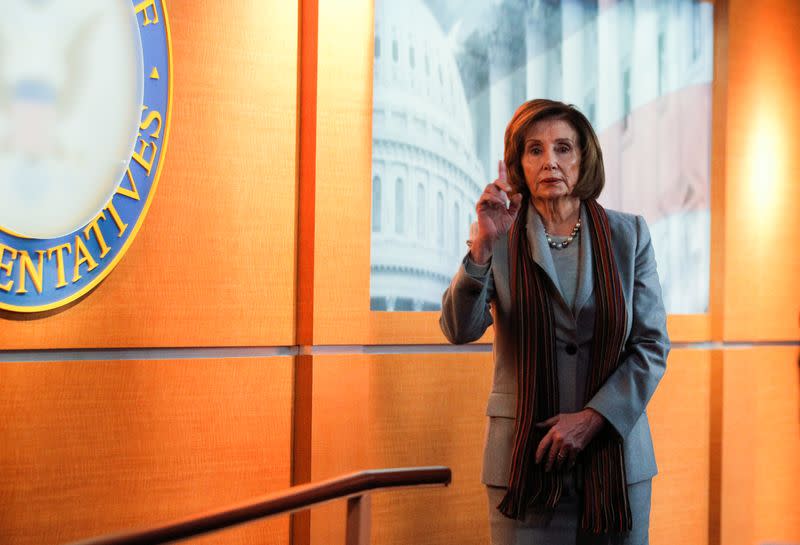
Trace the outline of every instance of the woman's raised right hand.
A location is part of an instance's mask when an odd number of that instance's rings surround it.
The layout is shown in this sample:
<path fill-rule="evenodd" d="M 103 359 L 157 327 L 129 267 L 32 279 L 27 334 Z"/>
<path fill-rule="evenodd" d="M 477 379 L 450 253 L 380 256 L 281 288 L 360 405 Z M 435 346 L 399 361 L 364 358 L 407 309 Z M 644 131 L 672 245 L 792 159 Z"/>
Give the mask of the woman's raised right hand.
<path fill-rule="evenodd" d="M 491 256 L 493 243 L 507 232 L 513 223 L 520 208 L 522 197 L 520 193 L 513 194 L 509 200 L 508 196 L 513 190 L 507 181 L 505 164 L 501 160 L 498 164 L 498 179 L 486 186 L 476 205 L 477 219 L 477 232 L 472 242 L 470 250 L 470 256 L 473 262 L 480 265 L 486 264 Z"/>

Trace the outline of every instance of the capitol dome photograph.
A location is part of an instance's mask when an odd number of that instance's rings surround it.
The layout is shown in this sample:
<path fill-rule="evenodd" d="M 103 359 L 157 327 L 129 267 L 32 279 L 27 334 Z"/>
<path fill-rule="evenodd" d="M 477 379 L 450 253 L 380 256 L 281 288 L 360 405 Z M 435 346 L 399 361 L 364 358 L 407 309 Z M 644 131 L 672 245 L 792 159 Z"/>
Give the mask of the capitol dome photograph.
<path fill-rule="evenodd" d="M 611 1 L 500 0 L 496 2 L 440 0 L 384 1 L 375 2 L 373 101 L 370 309 L 378 311 L 438 311 L 442 295 L 463 258 L 479 194 L 497 176 L 497 162 L 503 158 L 503 134 L 516 106 L 532 98 L 548 98 L 573 104 L 584 113 L 596 129 L 603 150 L 607 185 L 599 200 L 606 207 L 643 215 L 650 225 L 667 311 L 682 314 L 704 313 L 708 309 L 710 257 L 710 195 L 711 84 L 713 73 L 713 4 L 686 0 L 653 3 L 640 0 Z"/>

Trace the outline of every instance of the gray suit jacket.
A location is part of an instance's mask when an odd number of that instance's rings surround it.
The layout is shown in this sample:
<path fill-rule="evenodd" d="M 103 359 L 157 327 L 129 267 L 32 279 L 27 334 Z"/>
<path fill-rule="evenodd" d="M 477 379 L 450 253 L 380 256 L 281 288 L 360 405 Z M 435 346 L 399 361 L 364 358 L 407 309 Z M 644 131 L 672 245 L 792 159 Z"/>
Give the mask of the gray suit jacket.
<path fill-rule="evenodd" d="M 665 370 L 669 344 L 666 328 L 666 318 L 649 231 L 642 217 L 608 210 L 613 250 L 622 286 L 627 314 L 626 338 L 619 366 L 597 393 L 584 406 L 586 377 L 590 361 L 595 310 L 593 291 L 591 236 L 586 210 L 581 206 L 581 220 L 578 285 L 574 311 L 568 307 L 561 294 L 550 250 L 547 244 L 541 220 L 533 208 L 529 211 L 527 232 L 534 261 L 548 274 L 554 313 L 560 408 L 561 412 L 573 412 L 589 406 L 601 413 L 623 440 L 626 476 L 629 484 L 652 478 L 658 472 L 645 408 Z M 490 325 L 494 324 L 494 378 L 486 412 L 489 418 L 484 455 L 482 482 L 494 486 L 507 486 L 515 426 L 517 373 L 513 356 L 515 343 L 511 331 L 508 243 L 506 235 L 495 243 L 490 267 L 478 267 L 466 257 L 444 295 L 440 323 L 442 330 L 449 341 L 458 344 L 471 342 L 479 338 Z"/>

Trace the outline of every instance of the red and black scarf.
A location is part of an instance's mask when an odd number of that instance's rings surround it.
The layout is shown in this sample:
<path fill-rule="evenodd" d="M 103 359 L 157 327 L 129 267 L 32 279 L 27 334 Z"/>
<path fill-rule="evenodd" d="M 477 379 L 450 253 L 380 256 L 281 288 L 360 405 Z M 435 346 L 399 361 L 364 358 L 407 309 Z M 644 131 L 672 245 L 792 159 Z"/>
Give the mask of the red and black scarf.
<path fill-rule="evenodd" d="M 512 313 L 516 341 L 517 391 L 516 428 L 508 491 L 498 508 L 507 517 L 523 520 L 527 510 L 546 515 L 552 513 L 562 494 L 563 474 L 557 471 L 545 472 L 545 463 L 535 464 L 535 453 L 539 443 L 548 430 L 533 426 L 559 413 L 559 404 L 552 303 L 549 293 L 547 273 L 532 260 L 526 229 L 529 197 L 525 197 L 509 237 Z M 590 400 L 618 366 L 625 335 L 626 311 L 619 277 L 611 245 L 611 235 L 606 212 L 595 200 L 584 201 L 588 214 L 593 256 L 594 297 L 596 306 L 592 350 L 586 388 L 586 401 Z M 630 530 L 632 526 L 621 440 L 607 425 L 589 444 L 581 455 L 583 460 L 584 501 L 581 516 L 581 530 L 594 534 L 622 533 Z"/>

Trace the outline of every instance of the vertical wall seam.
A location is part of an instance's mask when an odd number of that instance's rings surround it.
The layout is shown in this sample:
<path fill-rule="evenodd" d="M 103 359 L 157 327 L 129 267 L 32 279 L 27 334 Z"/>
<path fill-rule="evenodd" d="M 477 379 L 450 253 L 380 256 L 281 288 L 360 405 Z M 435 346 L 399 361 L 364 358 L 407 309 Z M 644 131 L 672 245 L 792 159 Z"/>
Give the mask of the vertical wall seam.
<path fill-rule="evenodd" d="M 297 217 L 295 337 L 296 346 L 312 345 L 314 341 L 314 278 L 316 170 L 316 135 L 318 28 L 318 0 L 298 0 L 298 84 L 297 181 Z M 292 486 L 311 482 L 312 401 L 313 387 L 313 360 L 311 355 L 297 355 L 294 360 L 292 378 L 292 413 L 290 465 Z M 310 545 L 310 512 L 306 510 L 290 515 L 290 544 L 295 545 Z"/>
<path fill-rule="evenodd" d="M 711 144 L 712 158 L 710 188 L 711 210 L 711 241 L 718 241 L 710 247 L 709 309 L 711 317 L 711 339 L 713 344 L 725 346 L 725 285 L 726 205 L 727 163 L 728 65 L 728 0 L 718 0 L 714 5 L 714 72 L 712 80 L 712 127 Z M 708 514 L 707 545 L 720 545 L 721 537 L 723 393 L 724 389 L 724 354 L 721 348 L 711 352 L 709 411 L 709 443 Z"/>

